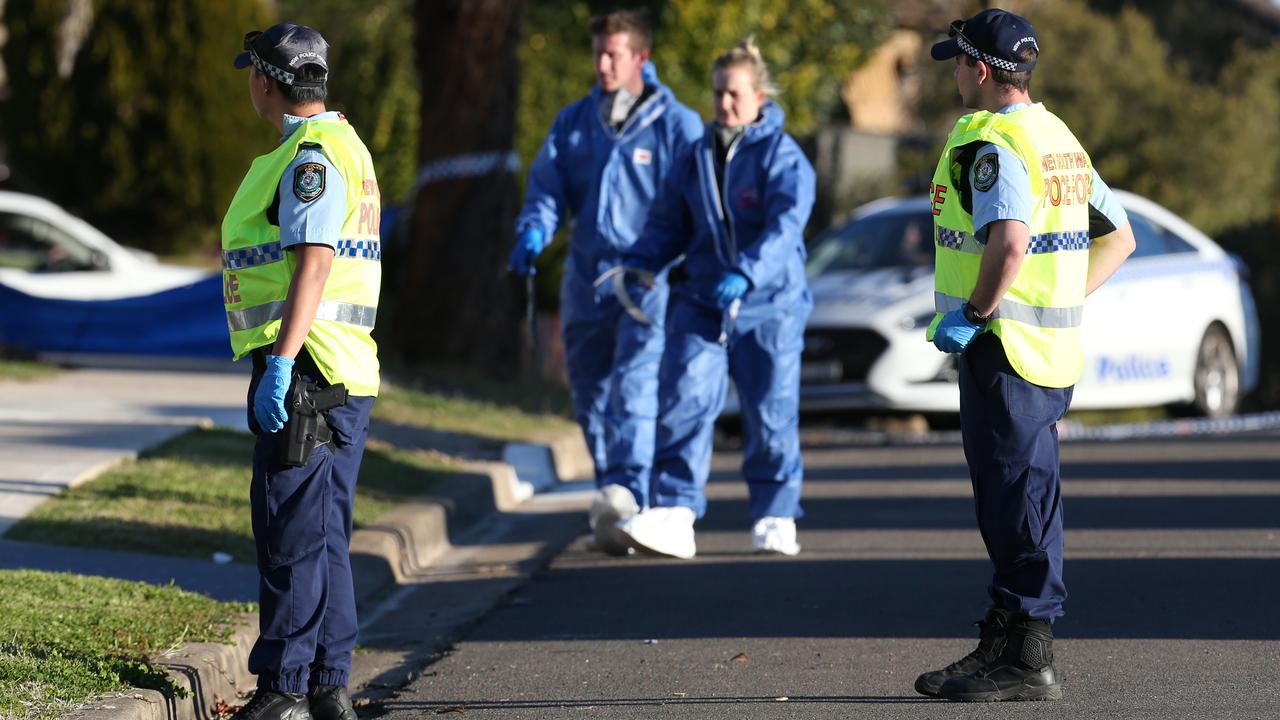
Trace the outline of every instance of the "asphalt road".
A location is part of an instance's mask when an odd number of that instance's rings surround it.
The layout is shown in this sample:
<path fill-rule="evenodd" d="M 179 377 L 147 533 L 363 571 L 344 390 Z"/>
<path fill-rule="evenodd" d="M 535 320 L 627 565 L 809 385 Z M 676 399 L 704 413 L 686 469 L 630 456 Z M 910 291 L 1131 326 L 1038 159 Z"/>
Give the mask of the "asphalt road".
<path fill-rule="evenodd" d="M 989 566 L 974 526 L 967 475 L 958 445 L 866 447 L 832 445 L 806 447 L 807 479 L 798 559 L 751 556 L 745 488 L 736 478 L 736 456 L 717 454 L 708 516 L 698 523 L 699 557 L 687 562 L 646 558 L 611 559 L 588 551 L 581 537 L 455 643 L 454 648 L 379 708 L 391 718 L 454 717 L 479 718 L 964 718 L 1018 716 L 1065 718 L 1276 718 L 1280 709 L 1280 433 L 1064 445 L 1067 613 L 1057 624 L 1056 663 L 1064 678 L 1065 699 L 1057 703 L 957 704 L 921 698 L 911 688 L 916 674 L 952 661 L 973 647 L 976 630 L 968 624 L 983 614 Z"/>

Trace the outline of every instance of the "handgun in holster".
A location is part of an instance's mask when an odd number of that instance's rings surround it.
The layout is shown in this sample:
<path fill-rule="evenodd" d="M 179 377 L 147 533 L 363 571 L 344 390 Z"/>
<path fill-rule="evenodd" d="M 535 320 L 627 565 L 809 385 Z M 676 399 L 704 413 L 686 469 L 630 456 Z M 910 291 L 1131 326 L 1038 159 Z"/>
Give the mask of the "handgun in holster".
<path fill-rule="evenodd" d="M 323 412 L 346 404 L 348 393 L 346 387 L 341 383 L 322 388 L 315 382 L 308 381 L 295 373 L 293 383 L 286 400 L 288 419 L 281 433 L 281 444 L 280 461 L 286 466 L 301 467 L 306 465 L 312 453 L 318 446 L 332 443 L 333 434 Z"/>

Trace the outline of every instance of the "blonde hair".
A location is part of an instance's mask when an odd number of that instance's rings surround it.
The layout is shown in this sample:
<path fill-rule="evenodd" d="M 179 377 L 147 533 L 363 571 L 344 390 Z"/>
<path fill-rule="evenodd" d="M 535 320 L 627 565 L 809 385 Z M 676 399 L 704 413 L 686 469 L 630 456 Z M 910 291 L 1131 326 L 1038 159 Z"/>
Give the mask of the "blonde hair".
<path fill-rule="evenodd" d="M 781 92 L 780 88 L 772 82 L 768 67 L 755 43 L 753 34 L 745 38 L 735 47 L 719 55 L 713 63 L 712 72 L 740 66 L 747 66 L 752 74 L 753 88 L 771 97 L 776 96 Z"/>

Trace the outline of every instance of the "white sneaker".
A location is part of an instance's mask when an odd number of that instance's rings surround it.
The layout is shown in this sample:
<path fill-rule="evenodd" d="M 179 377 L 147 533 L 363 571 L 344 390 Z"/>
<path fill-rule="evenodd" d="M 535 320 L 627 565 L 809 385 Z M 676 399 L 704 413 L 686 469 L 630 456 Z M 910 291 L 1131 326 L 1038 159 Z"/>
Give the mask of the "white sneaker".
<path fill-rule="evenodd" d="M 693 527 L 696 517 L 692 507 L 654 507 L 617 522 L 617 529 L 631 548 L 651 554 L 688 560 L 696 555 L 696 547 Z"/>
<path fill-rule="evenodd" d="M 756 554 L 762 554 L 794 556 L 799 553 L 800 547 L 796 539 L 797 533 L 794 518 L 772 516 L 761 518 L 755 522 L 752 531 L 752 541 L 753 549 Z"/>
<path fill-rule="evenodd" d="M 593 533 L 594 544 L 596 548 L 609 555 L 620 556 L 631 554 L 632 550 L 618 531 L 616 525 L 619 520 L 639 513 L 639 507 L 631 491 L 622 485 L 609 484 L 596 491 L 588 515 L 589 525 Z"/>

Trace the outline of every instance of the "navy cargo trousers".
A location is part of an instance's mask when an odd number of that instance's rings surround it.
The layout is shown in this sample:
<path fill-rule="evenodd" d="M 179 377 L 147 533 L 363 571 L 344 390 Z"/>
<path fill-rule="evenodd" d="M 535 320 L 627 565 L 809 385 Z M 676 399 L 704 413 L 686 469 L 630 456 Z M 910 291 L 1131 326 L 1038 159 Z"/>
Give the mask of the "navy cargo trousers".
<path fill-rule="evenodd" d="M 961 356 L 959 378 L 963 443 L 972 483 L 979 529 L 994 570 L 989 592 L 995 606 L 1036 619 L 1051 621 L 1063 613 L 1062 606 L 1067 594 L 1062 575 L 1063 543 L 1063 517 L 1056 422 L 1066 414 L 1074 388 L 1046 388 L 1026 381 L 1011 367 L 999 338 L 990 332 L 979 335 Z"/>
<path fill-rule="evenodd" d="M 349 552 L 356 481 L 364 450 L 374 397 L 349 397 L 346 405 L 326 412 L 334 437 L 334 444 L 318 446 L 304 467 L 287 467 L 278 462 L 280 433 L 261 433 L 253 416 L 252 399 L 261 373 L 256 371 L 249 387 L 249 427 L 257 434 L 250 491 L 252 520 L 259 572 L 260 635 L 249 656 L 248 670 L 258 676 L 259 688 L 305 694 L 311 685 L 347 685 L 358 628 Z M 319 373 L 307 373 L 303 357 L 295 367 L 311 380 Z"/>

